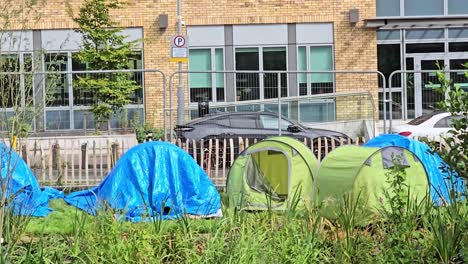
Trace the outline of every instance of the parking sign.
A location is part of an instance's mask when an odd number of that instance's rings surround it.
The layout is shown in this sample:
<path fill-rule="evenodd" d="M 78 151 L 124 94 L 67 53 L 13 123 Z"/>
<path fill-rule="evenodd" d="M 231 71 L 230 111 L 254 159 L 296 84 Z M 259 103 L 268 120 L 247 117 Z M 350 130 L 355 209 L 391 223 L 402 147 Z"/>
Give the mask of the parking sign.
<path fill-rule="evenodd" d="M 173 62 L 187 62 L 188 60 L 188 53 L 187 40 L 185 36 L 177 35 L 178 36 L 174 36 L 171 38 L 170 57 L 170 61 Z"/>

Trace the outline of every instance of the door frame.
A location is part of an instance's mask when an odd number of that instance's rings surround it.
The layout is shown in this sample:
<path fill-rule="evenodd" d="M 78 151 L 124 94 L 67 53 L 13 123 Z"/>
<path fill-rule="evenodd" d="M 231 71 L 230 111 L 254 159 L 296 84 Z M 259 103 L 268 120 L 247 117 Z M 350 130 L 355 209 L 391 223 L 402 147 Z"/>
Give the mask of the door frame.
<path fill-rule="evenodd" d="M 421 65 L 421 61 L 434 60 L 439 60 L 444 61 L 444 66 L 450 71 L 450 61 L 457 59 L 466 59 L 468 62 L 468 52 L 454 52 L 452 53 L 436 53 L 414 54 L 409 55 L 411 56 L 406 56 L 406 58 L 413 58 L 414 62 L 414 72 L 415 70 L 414 79 L 414 99 L 415 117 L 422 116 L 422 75 L 420 71 L 422 70 Z M 405 83 L 405 94 L 407 94 L 406 85 Z M 405 107 L 407 109 L 407 104 L 405 101 Z M 407 117 L 407 110 L 405 116 Z M 449 78 L 449 74 L 447 77 Z"/>

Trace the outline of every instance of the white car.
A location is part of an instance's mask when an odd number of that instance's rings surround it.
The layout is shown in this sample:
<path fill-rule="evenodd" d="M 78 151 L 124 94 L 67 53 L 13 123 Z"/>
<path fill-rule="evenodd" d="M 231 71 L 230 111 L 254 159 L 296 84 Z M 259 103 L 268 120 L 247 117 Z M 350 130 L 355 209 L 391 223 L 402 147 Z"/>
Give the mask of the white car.
<path fill-rule="evenodd" d="M 441 136 L 447 136 L 447 132 L 451 129 L 451 124 L 453 119 L 461 118 L 461 116 L 453 116 L 448 112 L 435 112 L 430 114 L 424 115 L 410 121 L 406 124 L 398 126 L 392 128 L 392 133 L 398 134 L 407 137 L 417 138 L 420 137 L 426 137 L 431 140 L 440 142 Z"/>

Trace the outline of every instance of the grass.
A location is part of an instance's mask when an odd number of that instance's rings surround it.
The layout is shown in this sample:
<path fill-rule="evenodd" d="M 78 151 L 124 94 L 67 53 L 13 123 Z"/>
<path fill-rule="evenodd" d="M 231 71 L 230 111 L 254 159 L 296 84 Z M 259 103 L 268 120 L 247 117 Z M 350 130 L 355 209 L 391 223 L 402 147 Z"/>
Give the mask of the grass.
<path fill-rule="evenodd" d="M 24 236 L 9 258 L 14 263 L 397 263 L 462 263 L 467 261 L 468 229 L 467 218 L 463 219 L 454 216 L 449 208 L 431 208 L 426 214 L 418 216 L 418 225 L 413 224 L 416 215 L 408 213 L 398 221 L 382 221 L 366 227 L 353 227 L 349 220 L 350 215 L 337 222 L 328 221 L 317 214 L 317 210 L 276 212 L 252 212 L 236 211 L 223 206 L 224 217 L 215 219 L 184 219 L 143 223 L 118 222 L 111 213 L 101 213 L 98 217 L 93 217 L 67 204 L 62 200 L 51 201 L 51 207 L 55 210 L 47 218 L 31 218 Z M 457 213 L 467 213 L 467 205 L 460 203 Z M 346 214 L 353 214 L 351 209 Z"/>

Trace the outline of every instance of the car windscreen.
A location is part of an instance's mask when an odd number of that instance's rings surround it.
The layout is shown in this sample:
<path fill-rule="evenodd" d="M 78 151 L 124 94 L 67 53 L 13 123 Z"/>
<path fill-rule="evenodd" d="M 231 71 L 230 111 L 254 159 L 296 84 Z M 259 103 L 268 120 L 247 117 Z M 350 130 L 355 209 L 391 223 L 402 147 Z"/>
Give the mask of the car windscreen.
<path fill-rule="evenodd" d="M 432 113 L 434 114 L 429 114 L 418 117 L 414 119 L 407 123 L 409 125 L 419 125 L 430 119 L 432 117 L 437 114 L 440 114 L 438 113 Z"/>

